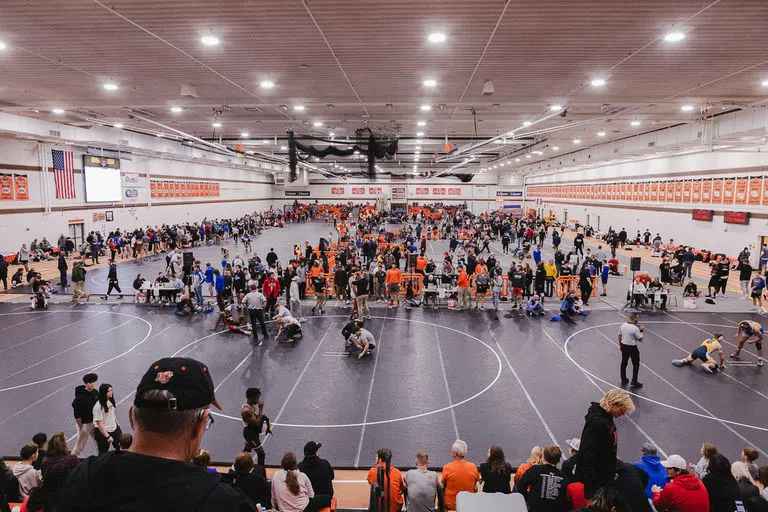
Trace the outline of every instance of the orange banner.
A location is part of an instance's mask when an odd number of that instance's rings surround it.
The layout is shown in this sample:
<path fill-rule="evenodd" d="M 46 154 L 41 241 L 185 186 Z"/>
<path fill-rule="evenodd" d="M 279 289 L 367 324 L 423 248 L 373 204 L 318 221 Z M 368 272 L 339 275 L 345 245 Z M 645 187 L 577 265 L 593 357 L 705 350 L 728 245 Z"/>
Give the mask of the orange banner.
<path fill-rule="evenodd" d="M 723 196 L 722 194 L 724 204 L 733 204 L 735 197 L 735 179 L 725 179 L 723 187 Z"/>
<path fill-rule="evenodd" d="M 683 202 L 689 203 L 691 200 L 692 182 L 687 180 L 683 182 Z"/>
<path fill-rule="evenodd" d="M 679 180 L 676 180 L 674 183 L 673 202 L 682 202 L 683 181 Z"/>
<path fill-rule="evenodd" d="M 694 180 L 692 183 L 691 202 L 696 203 L 700 203 L 702 198 L 701 196 L 702 186 L 702 180 Z"/>
<path fill-rule="evenodd" d="M 704 179 L 701 183 L 701 203 L 712 203 L 712 198 L 713 180 L 711 179 Z"/>
<path fill-rule="evenodd" d="M 764 179 L 761 177 L 754 177 L 749 179 L 749 197 L 748 201 L 750 205 L 757 205 L 761 204 L 761 200 L 763 195 Z"/>
<path fill-rule="evenodd" d="M 15 193 L 15 198 L 17 201 L 22 200 L 29 200 L 29 182 L 27 176 L 21 175 L 14 175 Z"/>
<path fill-rule="evenodd" d="M 737 178 L 736 183 L 734 197 L 734 204 L 747 204 L 748 200 L 748 191 L 749 183 L 748 179 L 744 178 Z"/>
<path fill-rule="evenodd" d="M 659 182 L 658 201 L 663 202 L 667 202 L 667 194 L 668 184 L 665 182 Z"/>
<path fill-rule="evenodd" d="M 13 179 L 12 175 L 0 174 L 0 200 L 14 200 L 14 188 Z"/>
<path fill-rule="evenodd" d="M 717 204 L 721 204 L 723 201 L 723 179 L 712 179 L 712 187 L 711 202 Z"/>

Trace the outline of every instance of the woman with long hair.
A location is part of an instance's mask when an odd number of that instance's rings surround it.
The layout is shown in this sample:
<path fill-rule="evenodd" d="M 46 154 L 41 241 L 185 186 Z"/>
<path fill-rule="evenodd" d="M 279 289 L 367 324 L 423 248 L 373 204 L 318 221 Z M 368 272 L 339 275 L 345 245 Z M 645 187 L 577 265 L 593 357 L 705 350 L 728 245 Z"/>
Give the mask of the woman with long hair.
<path fill-rule="evenodd" d="M 272 504 L 274 508 L 284 512 L 315 512 L 331 505 L 331 497 L 327 495 L 315 495 L 309 478 L 303 473 L 298 470 L 296 457 L 294 453 L 288 451 L 283 457 L 281 463 L 281 469 L 276 472 L 272 479 Z"/>
<path fill-rule="evenodd" d="M 543 447 L 539 446 L 534 446 L 531 451 L 531 455 L 527 461 L 519 466 L 514 476 L 515 485 L 522 476 L 528 469 L 534 465 L 544 464 L 543 451 Z"/>
<path fill-rule="evenodd" d="M 78 457 L 69 452 L 66 435 L 62 432 L 57 432 L 48 440 L 46 454 L 41 464 L 41 471 L 44 478 L 51 469 L 58 466 L 64 466 L 70 469 L 74 469 L 79 463 Z"/>
<path fill-rule="evenodd" d="M 119 440 L 122 432 L 117 422 L 115 411 L 116 405 L 112 385 L 105 383 L 99 387 L 99 398 L 93 409 L 93 417 L 96 428 L 94 430 L 94 436 L 97 444 L 99 456 L 109 451 L 109 445 L 112 444 L 116 451 L 120 451 Z"/>
<path fill-rule="evenodd" d="M 502 448 L 498 445 L 494 445 L 489 448 L 487 461 L 480 464 L 479 469 L 483 486 L 483 492 L 492 493 L 498 492 L 507 494 L 511 494 L 511 487 L 510 483 L 513 473 L 511 464 L 507 462 Z"/>
<path fill-rule="evenodd" d="M 721 454 L 717 453 L 709 457 L 708 464 L 708 474 L 701 480 L 709 493 L 710 512 L 731 512 L 736 510 L 735 501 L 740 500 L 740 493 L 738 484 L 733 476 L 731 472 L 731 465 L 727 458 Z"/>

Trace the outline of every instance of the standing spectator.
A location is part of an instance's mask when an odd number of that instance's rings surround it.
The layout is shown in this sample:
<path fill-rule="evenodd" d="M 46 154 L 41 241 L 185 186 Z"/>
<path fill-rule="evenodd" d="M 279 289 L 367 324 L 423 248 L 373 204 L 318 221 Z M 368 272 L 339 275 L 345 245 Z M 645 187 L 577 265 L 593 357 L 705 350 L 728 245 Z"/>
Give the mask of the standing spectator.
<path fill-rule="evenodd" d="M 589 265 L 588 265 L 586 261 L 579 273 L 579 290 L 580 288 L 582 302 L 584 306 L 588 306 L 589 299 L 592 293 L 592 277 Z"/>
<path fill-rule="evenodd" d="M 277 302 L 280 292 L 280 285 L 278 280 L 276 279 L 274 271 L 270 271 L 263 285 L 263 291 L 267 300 L 265 310 L 267 317 L 271 319 L 274 314 Z"/>
<path fill-rule="evenodd" d="M 585 423 L 580 440 L 579 462 L 576 466 L 575 479 L 585 484 L 585 496 L 588 500 L 594 495 L 595 491 L 606 483 L 614 479 L 616 468 L 618 436 L 614 419 L 622 416 L 633 411 L 635 407 L 628 393 L 619 389 L 614 389 L 606 393 L 599 403 L 592 402 L 585 417 Z"/>
<path fill-rule="evenodd" d="M 564 461 L 561 466 L 561 469 L 570 482 L 574 480 L 575 468 L 578 461 L 578 456 L 580 445 L 580 438 L 573 438 L 566 440 L 567 445 L 568 443 L 570 457 Z"/>
<path fill-rule="evenodd" d="M 416 454 L 416 468 L 408 471 L 403 477 L 403 481 L 407 489 L 407 497 L 406 504 L 408 512 L 434 512 L 439 486 L 438 476 L 435 472 L 428 469 L 429 460 L 426 452 L 421 451 Z"/>
<path fill-rule="evenodd" d="M 301 304 L 300 279 L 297 275 L 293 275 L 289 288 L 289 308 L 293 316 L 300 321 L 305 321 L 302 315 Z"/>
<path fill-rule="evenodd" d="M 707 491 L 702 482 L 697 479 L 695 475 L 687 473 L 685 460 L 680 455 L 672 455 L 661 464 L 666 468 L 671 481 L 663 489 L 657 485 L 652 487 L 654 507 L 660 512 L 705 512 L 711 508 Z"/>
<path fill-rule="evenodd" d="M 480 479 L 480 474 L 477 466 L 473 463 L 465 460 L 467 452 L 467 443 L 462 440 L 456 440 L 453 444 L 451 450 L 452 462 L 445 465 L 442 470 L 442 482 L 445 494 L 444 505 L 447 510 L 456 510 L 456 495 L 463 490 L 472 493 L 476 492 L 478 483 Z"/>
<path fill-rule="evenodd" d="M 264 402 L 261 396 L 261 389 L 253 387 L 246 390 L 246 401 L 241 408 L 241 418 L 244 424 L 243 435 L 245 441 L 245 445 L 243 451 L 250 453 L 253 449 L 257 454 L 259 466 L 263 466 L 265 461 L 265 452 L 260 438 L 263 424 L 268 421 L 263 412 L 264 406 Z"/>
<path fill-rule="evenodd" d="M 747 465 L 753 480 L 756 481 L 758 480 L 758 467 L 755 462 L 759 457 L 760 454 L 758 450 L 752 447 L 745 447 L 742 451 L 741 458 Z"/>
<path fill-rule="evenodd" d="M 683 275 L 688 278 L 692 278 L 692 267 L 695 260 L 695 256 L 690 247 L 687 247 L 684 252 L 682 258 L 684 273 Z"/>
<path fill-rule="evenodd" d="M 110 259 L 107 279 L 108 281 L 108 288 L 105 296 L 100 297 L 104 300 L 107 300 L 113 289 L 117 290 L 119 294 L 118 298 L 121 299 L 123 298 L 122 292 L 120 288 L 117 273 L 117 268 L 114 259 Z"/>
<path fill-rule="evenodd" d="M 264 466 L 255 466 L 252 456 L 249 453 L 241 452 L 236 457 L 232 468 L 226 476 L 225 479 L 230 481 L 233 485 L 245 494 L 253 503 L 260 504 L 271 504 L 271 486 L 267 478 L 266 472 Z"/>
<path fill-rule="evenodd" d="M 70 454 L 67 444 L 67 439 L 65 433 L 59 432 L 54 434 L 48 442 L 45 456 L 41 460 L 41 472 L 43 477 L 46 478 L 50 471 L 57 466 L 64 466 L 70 469 L 74 469 L 79 463 L 79 459 L 74 455 Z"/>
<path fill-rule="evenodd" d="M 638 314 L 633 312 L 629 315 L 629 320 L 621 325 L 618 337 L 618 341 L 621 354 L 620 374 L 622 387 L 627 385 L 628 381 L 626 373 L 626 368 L 629 360 L 631 359 L 633 368 L 632 379 L 630 387 L 633 389 L 642 388 L 642 383 L 637 381 L 640 363 L 640 358 L 638 344 L 643 341 L 644 326 L 638 323 Z"/>
<path fill-rule="evenodd" d="M 267 301 L 266 297 L 258 289 L 257 284 L 251 284 L 249 293 L 243 298 L 243 302 L 248 311 L 254 340 L 257 341 L 258 337 L 256 327 L 258 321 L 263 337 L 262 342 L 268 341 L 268 334 L 265 323 L 264 314 L 264 308 Z"/>
<path fill-rule="evenodd" d="M 388 290 L 389 300 L 388 307 L 395 307 L 394 300 L 395 298 L 397 302 L 396 307 L 400 308 L 400 288 L 402 280 L 402 273 L 399 268 L 399 263 L 397 262 L 392 264 L 391 268 L 386 272 L 386 282 Z"/>
<path fill-rule="evenodd" d="M 483 484 L 482 491 L 486 493 L 499 493 L 511 494 L 511 481 L 513 474 L 512 466 L 507 462 L 502 448 L 496 445 L 492 445 L 489 450 L 486 462 L 480 464 L 479 470 Z"/>
<path fill-rule="evenodd" d="M 709 457 L 708 473 L 702 480 L 709 496 L 710 512 L 732 512 L 736 510 L 735 501 L 740 499 L 739 485 L 731 473 L 730 463 L 726 457 L 719 453 Z"/>
<path fill-rule="evenodd" d="M 645 491 L 646 495 L 649 499 L 653 499 L 653 493 L 651 489 L 654 486 L 658 486 L 662 490 L 669 481 L 669 476 L 666 470 L 662 464 L 660 458 L 657 454 L 657 447 L 651 442 L 643 443 L 641 451 L 642 455 L 642 460 L 634 463 L 634 465 L 646 472 L 649 476 L 648 482 Z"/>
<path fill-rule="evenodd" d="M 255 512 L 254 504 L 215 475 L 203 471 L 189 463 L 198 450 L 205 432 L 211 425 L 210 404 L 218 405 L 215 398 L 214 385 L 207 366 L 192 358 L 163 358 L 151 364 L 139 383 L 129 415 L 134 431 L 134 442 L 129 452 L 111 453 L 84 461 L 72 472 L 60 498 L 58 512 L 137 510 L 194 510 L 200 512 L 228 511 Z"/>
<path fill-rule="evenodd" d="M 17 263 L 24 266 L 24 272 L 29 272 L 29 266 L 30 252 L 28 248 L 27 249 L 27 244 L 22 244 L 22 245 L 17 254 Z"/>
<path fill-rule="evenodd" d="M 109 445 L 112 444 L 116 451 L 120 452 L 119 439 L 122 433 L 117 421 L 115 411 L 116 406 L 112 385 L 105 383 L 99 387 L 99 396 L 98 401 L 93 408 L 93 419 L 95 426 L 94 433 L 99 455 L 105 454 L 109 449 Z"/>
<path fill-rule="evenodd" d="M 761 276 L 759 271 L 756 271 L 749 284 L 750 295 L 753 304 L 752 311 L 756 311 L 767 312 L 763 304 L 763 295 L 766 285 L 765 279 Z"/>
<path fill-rule="evenodd" d="M 457 310 L 465 309 L 469 309 L 470 305 L 471 289 L 469 276 L 463 265 L 458 265 L 458 277 L 457 279 L 458 295 L 456 307 Z"/>
<path fill-rule="evenodd" d="M 71 276 L 74 288 L 71 302 L 78 302 L 78 299 L 82 297 L 87 301 L 89 300 L 89 295 L 85 293 L 85 283 L 86 271 L 82 262 L 75 262 L 73 265 L 72 275 Z"/>
<path fill-rule="evenodd" d="M 298 469 L 308 477 L 312 485 L 313 490 L 318 494 L 327 495 L 332 497 L 334 495 L 333 482 L 335 475 L 334 471 L 330 463 L 325 459 L 320 458 L 318 452 L 323 444 L 310 441 L 304 445 L 304 459 L 298 465 Z"/>
<path fill-rule="evenodd" d="M 60 287 L 65 290 L 68 285 L 68 281 L 67 277 L 68 265 L 64 253 L 60 251 L 58 256 L 57 267 L 60 273 Z"/>
<path fill-rule="evenodd" d="M 562 453 L 559 447 L 555 445 L 544 447 L 544 464 L 534 466 L 527 470 L 518 483 L 517 490 L 525 497 L 529 512 L 567 512 L 566 494 L 567 476 L 556 467 L 562 457 Z"/>
<path fill-rule="evenodd" d="M 370 485 L 377 481 L 377 474 L 379 466 L 385 469 L 385 480 L 384 485 L 389 488 L 390 504 L 390 512 L 397 512 L 401 510 L 403 503 L 403 491 L 404 487 L 401 473 L 398 469 L 391 465 L 391 460 L 392 454 L 387 448 L 382 448 L 377 451 L 377 462 L 369 471 L 367 477 L 367 481 Z M 388 460 L 390 463 L 390 474 L 388 482 L 386 475 L 386 465 Z"/>
<path fill-rule="evenodd" d="M 75 392 L 75 397 L 71 405 L 74 412 L 74 416 L 78 429 L 77 438 L 73 454 L 78 457 L 86 445 L 88 438 L 92 438 L 94 434 L 93 414 L 93 410 L 99 398 L 99 393 L 96 389 L 96 384 L 98 379 L 98 375 L 94 373 L 87 373 L 82 379 L 84 384 L 76 387 Z"/>
<path fill-rule="evenodd" d="M 751 266 L 748 261 L 739 261 L 736 270 L 740 271 L 739 272 L 739 280 L 743 298 L 749 299 L 751 295 L 750 290 L 750 283 L 752 275 L 753 270 Z"/>
<path fill-rule="evenodd" d="M 325 288 L 326 284 L 324 274 L 321 270 L 317 274 L 311 277 L 311 283 L 314 289 L 315 303 L 311 311 L 314 316 L 316 309 L 320 315 L 324 314 L 324 306 L 326 301 Z M 316 260 L 315 266 L 319 268 L 319 264 Z"/>
<path fill-rule="evenodd" d="M 610 266 L 607 261 L 608 260 L 603 259 L 598 261 L 601 261 L 601 266 L 600 275 L 602 286 L 602 291 L 601 296 L 607 296 L 607 284 L 610 272 Z"/>
<path fill-rule="evenodd" d="M 21 447 L 20 454 L 21 461 L 16 464 L 13 468 L 13 474 L 18 481 L 20 501 L 26 499 L 31 490 L 42 485 L 42 476 L 40 470 L 35 469 L 33 465 L 38 460 L 38 445 L 31 443 Z"/>

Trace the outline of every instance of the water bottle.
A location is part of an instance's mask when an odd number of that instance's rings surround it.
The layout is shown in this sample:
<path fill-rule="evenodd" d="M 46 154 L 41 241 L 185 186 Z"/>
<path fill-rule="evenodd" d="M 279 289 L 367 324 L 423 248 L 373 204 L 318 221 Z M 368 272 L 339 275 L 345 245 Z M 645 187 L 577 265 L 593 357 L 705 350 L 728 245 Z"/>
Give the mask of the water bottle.
<path fill-rule="evenodd" d="M 263 510 L 260 503 L 258 503 L 257 502 L 256 507 L 257 512 L 263 512 L 264 508 Z"/>

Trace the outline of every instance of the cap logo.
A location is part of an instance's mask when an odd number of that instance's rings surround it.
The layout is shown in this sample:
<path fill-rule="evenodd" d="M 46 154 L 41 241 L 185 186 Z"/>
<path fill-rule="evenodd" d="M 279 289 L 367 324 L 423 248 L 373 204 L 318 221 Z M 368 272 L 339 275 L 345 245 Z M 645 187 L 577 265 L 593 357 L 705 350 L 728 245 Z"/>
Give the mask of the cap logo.
<path fill-rule="evenodd" d="M 154 382 L 158 382 L 164 385 L 168 383 L 173 376 L 174 375 L 172 371 L 166 371 L 162 372 L 158 372 Z"/>

